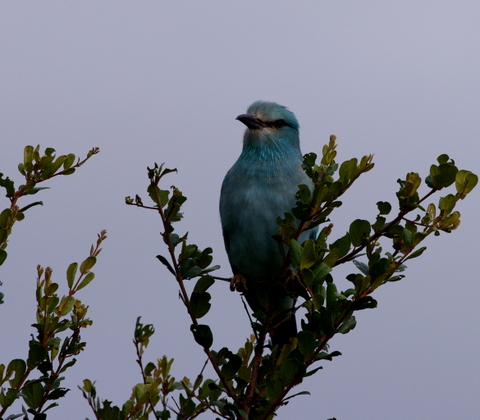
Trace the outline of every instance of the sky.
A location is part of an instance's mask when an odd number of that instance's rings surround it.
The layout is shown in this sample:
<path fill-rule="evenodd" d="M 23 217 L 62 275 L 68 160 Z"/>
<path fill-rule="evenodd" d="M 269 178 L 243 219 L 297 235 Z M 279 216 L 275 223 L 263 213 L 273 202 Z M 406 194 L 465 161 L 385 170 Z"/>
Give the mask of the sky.
<path fill-rule="evenodd" d="M 124 205 L 124 197 L 139 194 L 147 202 L 146 168 L 156 162 L 179 170 L 165 179 L 165 188 L 175 184 L 188 198 L 178 233 L 189 232 L 190 242 L 214 249 L 214 264 L 221 265 L 218 276 L 231 276 L 222 238 L 218 210 L 219 191 L 224 175 L 240 154 L 244 126 L 234 119 L 257 99 L 279 102 L 293 111 L 300 122 L 302 152 L 319 152 L 332 133 L 338 137 L 338 161 L 374 153 L 375 168 L 360 178 L 343 200 L 345 205 L 332 215 L 333 238 L 342 236 L 352 221 L 359 218 L 375 221 L 377 200 L 395 202 L 396 180 L 412 170 L 424 178 L 440 154 L 447 153 L 460 168 L 479 173 L 480 102 L 479 3 L 475 1 L 295 1 L 231 2 L 212 1 L 54 1 L 32 2 L 0 2 L 0 171 L 21 184 L 17 167 L 26 144 L 55 148 L 59 154 L 74 153 L 81 158 L 94 146 L 101 151 L 72 176 L 54 179 L 36 198 L 45 204 L 28 210 L 25 220 L 15 225 L 8 246 L 9 257 L 0 269 L 5 302 L 0 308 L 0 364 L 26 355 L 35 312 L 36 264 L 53 267 L 55 280 L 66 290 L 65 270 L 72 261 L 83 261 L 101 229 L 109 232 L 95 269 L 96 279 L 77 296 L 88 306 L 94 324 L 82 334 L 88 345 L 65 380 L 71 391 L 47 417 L 53 420 L 94 418 L 78 387 L 84 378 L 95 380 L 99 396 L 120 405 L 129 397 L 132 386 L 141 381 L 132 340 L 136 317 L 157 329 L 144 358 L 153 361 L 165 354 L 176 359 L 171 372 L 178 379 L 196 377 L 206 358 L 191 338 L 188 316 L 178 297 L 178 286 L 154 256 L 165 252 L 159 233 L 161 227 L 155 213 Z M 463 222 L 457 231 L 428 239 L 423 257 L 409 262 L 405 279 L 375 291 L 378 308 L 359 312 L 355 330 L 331 341 L 331 348 L 344 354 L 325 364 L 324 369 L 298 386 L 295 391 L 309 390 L 312 396 L 299 396 L 279 411 L 278 418 L 359 419 L 381 420 L 473 418 L 479 411 L 480 367 L 478 250 L 480 194 L 476 190 L 457 206 Z M 204 319 L 214 330 L 214 348 L 242 346 L 250 329 L 238 294 L 229 292 L 227 284 L 218 281 L 211 289 L 213 309 Z M 333 271 L 340 279 L 356 269 L 351 265 Z M 9 200 L 1 198 L 3 209 Z"/>

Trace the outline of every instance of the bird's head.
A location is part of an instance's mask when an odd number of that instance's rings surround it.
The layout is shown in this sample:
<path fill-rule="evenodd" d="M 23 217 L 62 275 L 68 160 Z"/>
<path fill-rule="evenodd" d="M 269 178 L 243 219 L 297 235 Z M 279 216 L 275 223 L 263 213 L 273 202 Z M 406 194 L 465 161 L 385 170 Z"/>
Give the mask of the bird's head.
<path fill-rule="evenodd" d="M 255 101 L 248 109 L 246 114 L 239 115 L 236 119 L 240 121 L 247 126 L 244 139 L 245 146 L 250 147 L 260 147 L 262 148 L 272 146 L 279 147 L 284 147 L 288 146 L 299 147 L 299 124 L 294 114 L 286 107 L 273 102 L 259 101 Z"/>

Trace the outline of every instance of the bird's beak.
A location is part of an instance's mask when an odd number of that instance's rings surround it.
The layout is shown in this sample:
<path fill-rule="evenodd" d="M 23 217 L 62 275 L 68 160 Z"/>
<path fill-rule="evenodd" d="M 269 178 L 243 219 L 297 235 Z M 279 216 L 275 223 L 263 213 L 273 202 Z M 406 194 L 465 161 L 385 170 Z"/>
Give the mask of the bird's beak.
<path fill-rule="evenodd" d="M 256 115 L 257 114 L 250 114 L 246 113 L 248 114 L 242 114 L 236 117 L 236 120 L 238 120 L 244 124 L 250 129 L 261 129 L 265 126 L 264 125 L 263 121 L 259 119 Z"/>

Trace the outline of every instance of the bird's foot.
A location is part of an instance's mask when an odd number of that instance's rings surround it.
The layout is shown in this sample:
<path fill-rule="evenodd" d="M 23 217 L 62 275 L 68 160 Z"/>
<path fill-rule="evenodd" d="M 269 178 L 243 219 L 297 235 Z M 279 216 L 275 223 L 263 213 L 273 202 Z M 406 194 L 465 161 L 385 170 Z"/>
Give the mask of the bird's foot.
<path fill-rule="evenodd" d="M 310 298 L 306 290 L 305 284 L 303 282 L 300 276 L 293 271 L 292 269 L 288 269 L 287 276 L 285 282 L 288 291 L 293 293 L 298 296 L 301 296 L 306 299 Z"/>
<path fill-rule="evenodd" d="M 299 275 L 294 272 L 290 267 L 287 272 L 286 281 L 285 279 L 287 287 L 288 286 L 294 286 L 291 288 L 295 289 L 299 286 L 303 287 L 303 285 Z"/>
<path fill-rule="evenodd" d="M 246 278 L 241 274 L 235 274 L 232 278 L 230 282 L 230 290 L 233 291 L 243 292 L 248 291 Z"/>

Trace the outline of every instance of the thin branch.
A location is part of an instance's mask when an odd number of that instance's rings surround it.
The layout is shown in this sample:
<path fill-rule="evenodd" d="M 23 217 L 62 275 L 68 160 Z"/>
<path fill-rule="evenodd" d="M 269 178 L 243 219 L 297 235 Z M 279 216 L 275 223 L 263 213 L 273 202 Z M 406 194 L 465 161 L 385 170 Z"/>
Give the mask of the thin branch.
<path fill-rule="evenodd" d="M 197 326 L 199 325 L 197 318 L 191 313 L 189 296 L 185 288 L 183 280 L 173 246 L 168 231 L 169 223 L 166 218 L 162 207 L 159 205 L 154 209 L 157 210 L 161 218 L 164 230 L 164 235 L 171 261 L 172 261 L 176 280 L 179 285 L 182 297 L 190 317 L 193 324 Z M 225 388 L 228 395 L 238 404 L 240 404 L 240 402 L 236 396 L 234 391 L 223 375 L 211 351 L 202 345 L 204 352 L 205 352 L 217 375 Z M 151 184 L 154 189 L 156 196 L 156 202 L 161 203 L 158 186 L 155 182 L 151 181 Z"/>
<path fill-rule="evenodd" d="M 361 252 L 363 250 L 370 244 L 374 242 L 382 236 L 393 226 L 399 223 L 404 217 L 407 214 L 416 209 L 414 208 L 408 208 L 400 211 L 396 218 L 387 224 L 366 240 L 364 244 L 356 248 L 351 252 L 345 256 L 339 259 L 335 262 L 334 267 L 336 266 L 352 260 L 354 256 Z M 418 201 L 418 205 L 425 200 L 433 194 L 439 190 L 432 188 L 430 192 L 426 194 L 423 198 Z"/>

